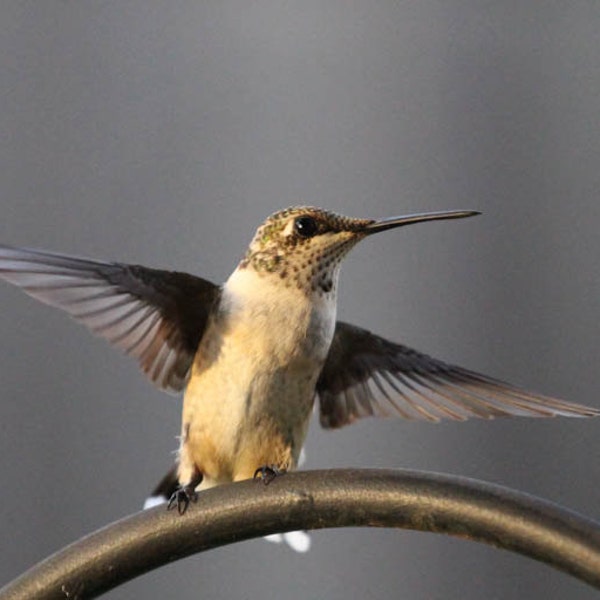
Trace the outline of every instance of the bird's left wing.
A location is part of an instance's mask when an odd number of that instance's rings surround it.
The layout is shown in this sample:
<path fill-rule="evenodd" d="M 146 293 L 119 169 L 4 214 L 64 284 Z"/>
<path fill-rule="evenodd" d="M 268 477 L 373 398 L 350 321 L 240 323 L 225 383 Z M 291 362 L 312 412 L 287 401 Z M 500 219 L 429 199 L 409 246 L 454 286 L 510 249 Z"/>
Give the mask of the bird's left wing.
<path fill-rule="evenodd" d="M 593 416 L 600 413 L 595 409 L 532 393 L 495 379 L 456 366 L 450 365 L 404 346 L 391 342 L 358 327 L 337 321 L 333 342 L 316 387 L 319 400 L 321 425 L 326 428 L 335 428 L 349 424 L 361 417 L 394 415 L 406 418 L 433 421 L 444 419 L 464 420 L 473 417 L 488 419 L 501 416 L 528 416 L 532 417 L 569 416 Z"/>
<path fill-rule="evenodd" d="M 47 304 L 60 308 L 127 353 L 137 358 L 142 369 L 154 384 L 166 390 L 179 391 L 184 387 L 196 349 L 205 329 L 210 309 L 219 296 L 220 288 L 207 280 L 183 273 L 152 269 L 140 266 L 97 261 L 41 251 L 0 245 L 0 277 L 20 287 L 31 296 Z"/>

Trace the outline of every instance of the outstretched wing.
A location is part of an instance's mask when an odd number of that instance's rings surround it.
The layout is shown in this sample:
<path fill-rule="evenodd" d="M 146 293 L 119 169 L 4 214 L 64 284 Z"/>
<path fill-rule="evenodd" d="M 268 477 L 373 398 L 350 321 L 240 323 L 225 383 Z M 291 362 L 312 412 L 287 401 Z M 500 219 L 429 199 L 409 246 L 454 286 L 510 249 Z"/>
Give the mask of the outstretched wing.
<path fill-rule="evenodd" d="M 100 335 L 138 360 L 142 369 L 156 386 L 167 390 L 178 391 L 184 387 L 196 349 L 205 329 L 210 309 L 219 296 L 219 287 L 209 281 L 183 273 L 157 270 L 139 266 L 90 260 L 36 250 L 0 245 L 0 277 L 20 287 L 28 294 L 45 303 L 62 309 Z"/>
<path fill-rule="evenodd" d="M 331 347 L 316 387 L 320 405 L 320 423 L 325 428 L 341 427 L 367 415 L 385 416 L 393 415 L 411 419 L 434 421 L 445 419 L 463 420 L 473 417 L 488 419 L 501 416 L 528 416 L 532 417 L 569 416 L 593 416 L 600 413 L 595 409 L 528 392 L 498 380 L 455 366 L 450 365 L 404 346 L 390 342 L 366 330 L 338 321 Z"/>

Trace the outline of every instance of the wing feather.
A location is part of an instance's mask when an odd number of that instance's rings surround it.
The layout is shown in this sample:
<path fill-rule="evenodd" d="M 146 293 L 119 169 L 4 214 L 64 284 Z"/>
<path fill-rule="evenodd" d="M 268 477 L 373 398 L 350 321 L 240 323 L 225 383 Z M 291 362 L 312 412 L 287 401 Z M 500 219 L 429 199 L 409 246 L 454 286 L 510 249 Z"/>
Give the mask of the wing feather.
<path fill-rule="evenodd" d="M 172 391 L 179 391 L 185 386 L 195 351 L 204 332 L 211 307 L 218 300 L 220 288 L 207 280 L 183 273 L 159 270 L 133 265 L 105 262 L 36 250 L 0 245 L 0 277 L 21 288 L 29 295 L 47 304 L 62 309 L 91 330 L 138 360 L 142 369 L 157 387 Z"/>
<path fill-rule="evenodd" d="M 599 410 L 537 394 L 463 368 L 445 363 L 402 345 L 391 342 L 360 328 L 338 321 L 330 350 L 317 384 L 316 392 L 319 399 L 321 425 L 327 428 L 341 427 L 365 416 L 391 414 L 405 418 L 432 421 L 444 419 L 463 420 L 473 417 L 488 419 L 503 416 L 549 417 L 558 415 L 583 417 L 599 415 Z"/>

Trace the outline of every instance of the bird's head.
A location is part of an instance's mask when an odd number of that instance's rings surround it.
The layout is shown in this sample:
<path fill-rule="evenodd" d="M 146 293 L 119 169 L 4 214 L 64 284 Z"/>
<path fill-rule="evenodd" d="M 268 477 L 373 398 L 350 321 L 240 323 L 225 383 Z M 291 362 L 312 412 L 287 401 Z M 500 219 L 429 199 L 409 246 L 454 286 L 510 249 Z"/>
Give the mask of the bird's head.
<path fill-rule="evenodd" d="M 261 274 L 278 276 L 287 286 L 295 286 L 309 293 L 326 294 L 334 290 L 341 260 L 355 244 L 370 234 L 422 221 L 468 217 L 479 213 L 472 211 L 454 211 L 416 214 L 379 220 L 347 217 L 316 207 L 300 206 L 285 209 L 270 215 L 258 229 L 238 269 L 252 269 Z"/>

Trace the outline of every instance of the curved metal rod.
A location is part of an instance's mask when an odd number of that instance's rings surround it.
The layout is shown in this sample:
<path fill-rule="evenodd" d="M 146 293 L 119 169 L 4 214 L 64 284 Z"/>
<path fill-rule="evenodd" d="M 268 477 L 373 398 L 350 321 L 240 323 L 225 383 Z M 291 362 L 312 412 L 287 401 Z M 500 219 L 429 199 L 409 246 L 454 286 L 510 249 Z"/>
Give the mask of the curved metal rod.
<path fill-rule="evenodd" d="M 77 541 L 46 559 L 0 590 L 0 600 L 43 600 L 71 598 L 92 598 L 152 569 L 195 553 L 238 541 L 284 531 L 352 526 L 394 527 L 454 535 L 514 551 L 547 563 L 600 589 L 600 524 L 550 502 L 506 488 L 466 478 L 412 471 L 366 470 L 326 470 L 292 473 L 276 478 L 267 487 L 259 481 L 247 481 L 208 490 L 181 516 L 175 511 L 166 511 L 164 505 L 120 520 Z"/>

